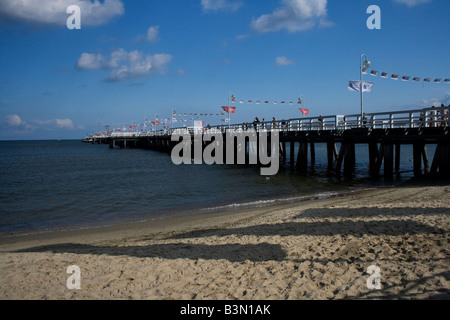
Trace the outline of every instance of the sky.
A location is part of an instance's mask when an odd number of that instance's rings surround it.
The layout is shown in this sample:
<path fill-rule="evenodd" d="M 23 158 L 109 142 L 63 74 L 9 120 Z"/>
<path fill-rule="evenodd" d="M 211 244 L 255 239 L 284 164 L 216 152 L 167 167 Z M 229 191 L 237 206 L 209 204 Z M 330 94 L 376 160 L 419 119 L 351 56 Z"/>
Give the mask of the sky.
<path fill-rule="evenodd" d="M 450 0 L 154 0 L 1 0 L 0 5 L 0 140 L 77 139 L 104 129 L 108 124 L 112 128 L 171 118 L 174 111 L 189 123 L 192 114 L 209 114 L 198 118 L 206 124 L 222 124 L 221 107 L 228 105 L 231 95 L 237 97 L 236 112 L 230 116 L 233 123 L 251 122 L 256 117 L 268 119 L 291 119 L 303 117 L 296 102 L 301 96 L 304 108 L 309 109 L 309 116 L 360 113 L 360 93 L 348 90 L 349 80 L 359 80 L 361 55 L 365 54 L 371 63 L 369 71 L 389 72 L 389 79 L 364 74 L 364 80 L 374 82 L 372 92 L 364 94 L 364 111 L 368 113 L 415 109 L 450 103 L 450 84 L 443 81 L 450 77 L 450 23 L 448 16 Z M 390 74 L 409 75 L 410 81 L 390 80 Z M 80 20 L 75 20 L 74 12 L 66 10 L 73 5 L 80 7 Z M 379 6 L 379 16 L 368 10 L 371 5 Z M 368 28 L 368 21 L 379 24 L 379 29 Z M 68 28 L 77 21 L 81 29 Z M 429 84 L 422 81 L 427 77 L 433 79 Z M 421 81 L 413 82 L 412 77 L 421 77 Z M 437 78 L 443 79 L 439 84 L 432 81 Z"/>

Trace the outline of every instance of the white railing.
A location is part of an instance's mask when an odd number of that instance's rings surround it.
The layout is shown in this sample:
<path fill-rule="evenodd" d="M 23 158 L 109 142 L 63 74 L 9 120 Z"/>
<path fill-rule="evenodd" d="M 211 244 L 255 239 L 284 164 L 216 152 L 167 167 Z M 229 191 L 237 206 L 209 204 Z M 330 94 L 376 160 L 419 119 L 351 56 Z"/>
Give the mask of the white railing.
<path fill-rule="evenodd" d="M 158 131 L 123 133 L 117 132 L 106 134 L 103 133 L 90 136 L 93 138 L 103 138 L 114 137 L 121 138 L 151 136 L 162 136 L 175 134 L 194 133 L 224 133 L 229 130 L 238 132 L 252 130 L 282 131 L 287 132 L 312 131 L 347 130 L 358 128 L 387 129 L 402 128 L 413 128 L 450 127 L 450 119 L 449 114 L 450 106 L 445 107 L 419 109 L 413 110 L 373 113 L 364 114 L 361 118 L 361 114 L 345 115 L 324 116 L 285 120 L 274 121 L 270 121 L 262 123 L 247 123 L 228 125 L 209 126 L 206 128 L 188 127 L 167 129 Z"/>

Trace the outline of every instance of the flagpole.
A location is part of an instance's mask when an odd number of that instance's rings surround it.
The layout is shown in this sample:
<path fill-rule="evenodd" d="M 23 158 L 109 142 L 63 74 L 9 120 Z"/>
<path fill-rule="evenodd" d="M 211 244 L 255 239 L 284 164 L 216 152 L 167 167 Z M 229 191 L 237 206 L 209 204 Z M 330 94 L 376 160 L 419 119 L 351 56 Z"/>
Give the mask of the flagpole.
<path fill-rule="evenodd" d="M 363 54 L 362 54 L 360 58 L 360 94 L 361 106 L 361 110 L 360 127 L 364 126 L 363 125 L 363 117 L 364 113 L 363 104 L 363 68 L 365 72 L 370 66 L 370 62 L 368 59 L 367 55 Z M 366 60 L 365 60 L 363 64 L 362 60 L 364 56 Z"/>
<path fill-rule="evenodd" d="M 230 98 L 231 92 L 229 92 L 228 99 L 228 121 L 229 119 L 228 123 L 228 127 L 230 130 Z"/>

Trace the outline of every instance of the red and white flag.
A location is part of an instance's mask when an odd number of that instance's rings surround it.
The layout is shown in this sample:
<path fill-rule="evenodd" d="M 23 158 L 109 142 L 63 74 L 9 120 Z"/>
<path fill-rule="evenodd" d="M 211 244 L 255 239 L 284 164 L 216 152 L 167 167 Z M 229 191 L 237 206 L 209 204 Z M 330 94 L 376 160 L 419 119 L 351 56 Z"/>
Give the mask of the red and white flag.
<path fill-rule="evenodd" d="M 299 110 L 301 111 L 303 115 L 308 115 L 309 113 L 309 109 L 305 109 L 301 108 Z"/>
<path fill-rule="evenodd" d="M 228 113 L 232 114 L 236 112 L 236 107 L 229 107 L 223 106 L 222 109 Z"/>

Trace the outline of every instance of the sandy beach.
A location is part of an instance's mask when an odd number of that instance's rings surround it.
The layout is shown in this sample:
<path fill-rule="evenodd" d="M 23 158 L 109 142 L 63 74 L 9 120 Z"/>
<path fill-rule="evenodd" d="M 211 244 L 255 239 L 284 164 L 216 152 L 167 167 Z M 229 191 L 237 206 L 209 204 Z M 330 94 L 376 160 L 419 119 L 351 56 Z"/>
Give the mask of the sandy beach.
<path fill-rule="evenodd" d="M 95 299 L 208 300 L 213 299 L 244 300 L 401 299 L 450 299 L 450 185 L 418 185 L 410 183 L 400 187 L 379 188 L 326 199 L 316 199 L 261 208 L 171 219 L 82 231 L 10 237 L 0 238 L 0 299 Z M 69 289 L 67 268 L 73 264 L 80 268 L 81 289 Z M 370 284 L 376 284 L 373 276 L 379 276 L 381 289 L 369 288 Z M 369 266 L 377 266 L 380 273 L 367 274 Z"/>

